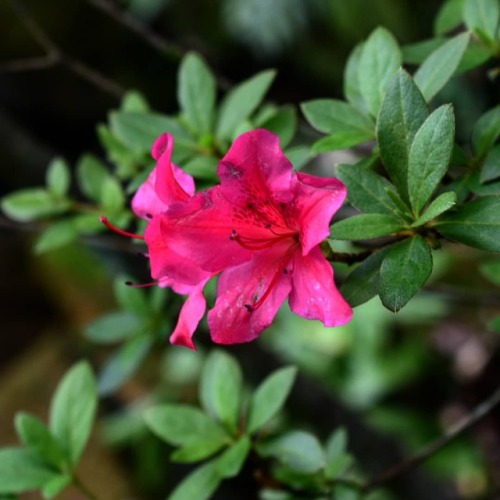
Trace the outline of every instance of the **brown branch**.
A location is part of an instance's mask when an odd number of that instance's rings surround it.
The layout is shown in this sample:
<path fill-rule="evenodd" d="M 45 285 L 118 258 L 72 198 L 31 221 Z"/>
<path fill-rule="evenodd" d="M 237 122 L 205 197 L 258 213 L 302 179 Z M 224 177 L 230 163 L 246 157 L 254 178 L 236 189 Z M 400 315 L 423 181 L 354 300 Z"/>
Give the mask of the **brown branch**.
<path fill-rule="evenodd" d="M 466 431 L 491 412 L 496 406 L 500 404 L 500 386 L 488 399 L 484 401 L 475 408 L 465 417 L 456 424 L 446 431 L 444 435 L 432 442 L 404 461 L 395 465 L 362 486 L 362 490 L 366 492 L 372 490 L 396 479 L 403 474 L 417 467 L 437 452 Z"/>
<path fill-rule="evenodd" d="M 34 18 L 31 13 L 23 3 L 19 0 L 10 0 L 13 9 L 21 22 L 35 41 L 45 52 L 45 56 L 16 60 L 7 62 L 0 65 L 0 72 L 12 72 L 45 69 L 60 64 L 66 67 L 76 75 L 90 83 L 98 88 L 102 91 L 120 100 L 125 93 L 125 89 L 115 82 L 81 61 L 70 56 L 63 52 L 51 39 Z"/>

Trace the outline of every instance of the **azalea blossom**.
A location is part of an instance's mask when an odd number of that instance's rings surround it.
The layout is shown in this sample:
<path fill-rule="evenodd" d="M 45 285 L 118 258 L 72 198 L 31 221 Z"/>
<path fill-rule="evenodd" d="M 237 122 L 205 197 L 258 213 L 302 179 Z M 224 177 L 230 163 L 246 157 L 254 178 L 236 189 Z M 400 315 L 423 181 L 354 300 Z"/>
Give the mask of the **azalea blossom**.
<path fill-rule="evenodd" d="M 338 179 L 318 177 L 302 173 L 294 173 L 291 164 L 280 149 L 278 137 L 267 130 L 255 130 L 239 136 L 218 166 L 220 185 L 168 205 L 159 217 L 159 237 L 170 253 L 183 257 L 189 265 L 210 275 L 220 274 L 215 305 L 208 315 L 208 323 L 212 338 L 217 343 L 228 344 L 251 341 L 271 324 L 280 307 L 287 297 L 292 311 L 306 319 L 319 319 L 327 326 L 339 326 L 349 322 L 353 311 L 337 290 L 331 265 L 323 256 L 320 245 L 330 234 L 330 220 L 346 198 L 346 188 Z M 186 270 L 173 262 L 164 262 L 164 270 L 172 280 L 179 283 L 186 282 Z M 197 274 L 190 283 L 200 279 Z"/>

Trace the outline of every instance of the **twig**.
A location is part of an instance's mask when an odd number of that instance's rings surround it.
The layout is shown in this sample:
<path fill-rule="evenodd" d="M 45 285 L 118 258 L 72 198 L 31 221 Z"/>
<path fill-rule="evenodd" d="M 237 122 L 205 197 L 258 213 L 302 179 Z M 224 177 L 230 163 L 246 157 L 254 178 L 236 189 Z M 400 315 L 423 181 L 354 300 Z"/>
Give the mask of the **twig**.
<path fill-rule="evenodd" d="M 46 52 L 45 56 L 12 61 L 0 65 L 0 72 L 9 72 L 44 69 L 60 64 L 66 67 L 76 75 L 116 98 L 121 99 L 125 93 L 125 89 L 115 82 L 81 61 L 66 54 L 54 43 L 33 17 L 25 5 L 19 0 L 9 0 L 17 16 L 33 38 L 37 43 Z"/>
<path fill-rule="evenodd" d="M 500 386 L 489 398 L 480 404 L 465 417 L 452 427 L 442 436 L 423 448 L 412 456 L 406 460 L 393 466 L 378 476 L 368 482 L 361 487 L 364 492 L 371 491 L 380 486 L 394 480 L 408 471 L 415 468 L 430 457 L 474 425 L 481 419 L 490 413 L 500 402 Z"/>
<path fill-rule="evenodd" d="M 90 4 L 106 13 L 116 21 L 125 27 L 134 32 L 149 44 L 153 48 L 163 53 L 171 55 L 178 59 L 182 58 L 186 51 L 177 45 L 166 40 L 154 32 L 145 24 L 127 12 L 121 9 L 111 1 L 105 0 L 87 0 Z"/>

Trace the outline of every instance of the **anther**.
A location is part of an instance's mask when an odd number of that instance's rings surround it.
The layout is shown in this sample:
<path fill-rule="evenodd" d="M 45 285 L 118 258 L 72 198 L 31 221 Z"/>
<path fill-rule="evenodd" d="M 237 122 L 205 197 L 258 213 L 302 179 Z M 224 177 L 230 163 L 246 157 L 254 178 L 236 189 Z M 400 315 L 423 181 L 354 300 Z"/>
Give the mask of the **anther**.
<path fill-rule="evenodd" d="M 254 308 L 249 304 L 244 304 L 244 308 L 249 312 L 253 312 L 254 310 Z"/>

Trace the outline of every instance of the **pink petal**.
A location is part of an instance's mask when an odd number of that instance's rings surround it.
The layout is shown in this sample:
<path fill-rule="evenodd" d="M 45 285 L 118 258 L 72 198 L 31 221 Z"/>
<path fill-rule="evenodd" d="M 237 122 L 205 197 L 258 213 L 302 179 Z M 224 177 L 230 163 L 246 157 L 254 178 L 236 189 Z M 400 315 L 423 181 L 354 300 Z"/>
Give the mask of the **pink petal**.
<path fill-rule="evenodd" d="M 345 199 L 347 192 L 346 188 L 342 182 L 334 178 L 322 178 L 298 172 L 293 185 L 293 190 L 295 194 L 294 204 L 297 211 L 298 225 L 300 229 L 300 239 L 302 247 L 302 254 L 306 255 L 316 246 L 329 236 L 331 219 L 335 213 L 341 206 Z"/>
<path fill-rule="evenodd" d="M 221 274 L 218 285 L 218 293 L 215 307 L 208 313 L 208 323 L 213 341 L 222 344 L 229 344 L 247 342 L 255 339 L 266 328 L 270 326 L 281 305 L 291 290 L 291 282 L 290 275 L 283 273 L 287 263 L 284 258 L 289 250 L 281 244 L 276 246 L 256 254 L 250 262 L 226 270 Z M 266 296 L 261 304 L 252 311 L 248 310 L 245 305 L 253 306 L 262 296 Z"/>
<path fill-rule="evenodd" d="M 264 129 L 258 129 L 243 134 L 237 138 L 224 158 L 220 161 L 217 172 L 221 180 L 221 185 L 224 195 L 231 203 L 243 206 L 251 199 L 258 203 L 267 200 L 273 200 L 277 202 L 286 202 L 291 199 L 290 184 L 292 177 L 292 166 L 290 162 L 284 155 L 280 147 L 278 136 Z"/>
<path fill-rule="evenodd" d="M 193 178 L 171 162 L 174 140 L 172 136 L 166 133 L 161 135 L 155 142 L 152 148 L 152 157 L 157 160 L 155 190 L 159 198 L 167 205 L 174 202 L 186 200 L 194 194 L 195 190 L 195 186 Z"/>
<path fill-rule="evenodd" d="M 352 309 L 336 289 L 332 267 L 324 257 L 319 247 L 314 247 L 306 257 L 297 252 L 294 259 L 293 286 L 289 299 L 290 308 L 295 313 L 307 319 L 320 319 L 327 327 L 347 324 L 352 318 Z"/>
<path fill-rule="evenodd" d="M 191 349 L 196 350 L 192 337 L 196 329 L 206 310 L 206 301 L 203 292 L 203 288 L 206 282 L 192 289 L 180 312 L 176 327 L 170 338 L 170 343 L 174 345 L 179 345 L 187 347 Z"/>
<path fill-rule="evenodd" d="M 145 234 L 145 240 L 148 246 L 148 251 L 151 267 L 151 276 L 157 280 L 173 280 L 164 282 L 162 286 L 172 286 L 172 284 L 177 282 L 192 286 L 196 285 L 212 275 L 204 271 L 196 264 L 184 256 L 180 255 L 171 249 L 164 240 L 161 224 L 161 215 L 152 219 L 146 229 Z"/>
<path fill-rule="evenodd" d="M 155 189 L 156 175 L 156 168 L 150 174 L 147 180 L 139 188 L 132 200 L 132 209 L 136 215 L 148 221 L 151 215 L 156 215 L 166 210 L 167 206 L 158 196 Z"/>
<path fill-rule="evenodd" d="M 252 257 L 253 252 L 242 247 L 235 241 L 230 238 L 236 223 L 234 208 L 221 194 L 219 186 L 199 193 L 185 202 L 174 204 L 162 215 L 162 231 L 169 247 L 178 254 L 182 255 L 199 266 L 206 271 L 213 273 L 219 272 L 228 267 L 237 265 L 248 260 Z M 254 227 L 249 223 L 249 227 Z"/>

